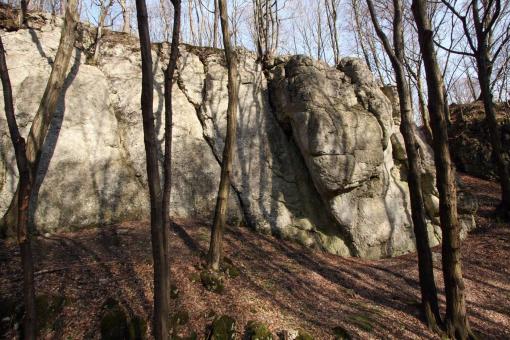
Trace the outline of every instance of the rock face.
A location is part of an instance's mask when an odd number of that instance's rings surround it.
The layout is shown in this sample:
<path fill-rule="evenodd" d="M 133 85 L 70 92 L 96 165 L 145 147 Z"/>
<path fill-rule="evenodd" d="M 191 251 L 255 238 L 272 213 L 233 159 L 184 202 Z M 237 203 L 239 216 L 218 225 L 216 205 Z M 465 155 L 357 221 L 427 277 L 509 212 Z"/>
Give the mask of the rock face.
<path fill-rule="evenodd" d="M 305 57 L 290 57 L 276 66 L 275 75 L 270 87 L 270 93 L 277 115 L 282 123 L 290 125 L 293 137 L 301 152 L 308 170 L 324 204 L 339 227 L 349 239 L 354 254 L 365 257 L 378 257 L 399 254 L 411 250 L 413 246 L 407 184 L 403 182 L 398 167 L 394 164 L 391 137 L 397 133 L 392 118 L 392 105 L 361 61 L 354 59 L 343 59 L 337 71 Z"/>
<path fill-rule="evenodd" d="M 456 166 L 459 170 L 475 176 L 487 179 L 498 179 L 498 173 L 492 153 L 492 148 L 490 140 L 490 133 L 487 122 L 485 120 L 485 114 L 482 102 L 478 101 L 470 104 L 455 104 L 450 106 L 450 110 L 452 123 L 450 126 L 450 144 L 453 160 Z M 510 163 L 510 103 L 496 103 L 497 119 L 500 128 L 502 148 L 505 150 L 504 157 L 509 165 Z"/>
<path fill-rule="evenodd" d="M 240 104 L 229 216 L 231 222 L 241 221 L 259 231 L 291 239 L 338 255 L 376 258 L 401 254 L 414 250 L 414 245 L 407 184 L 405 180 L 405 152 L 392 103 L 381 90 L 364 64 L 356 59 L 344 59 L 337 70 L 299 55 L 277 60 L 273 68 L 264 74 L 251 53 L 239 52 Z M 74 228 L 131 220 L 147 219 L 149 215 L 140 101 L 141 75 L 138 40 L 120 33 L 106 33 L 97 65 L 87 63 L 93 34 L 89 28 L 82 26 L 63 94 L 44 149 L 43 163 L 39 172 L 40 191 L 34 217 L 38 229 L 46 231 Z M 226 124 L 227 92 L 227 74 L 221 51 L 182 45 L 177 80 L 174 85 L 173 174 L 171 213 L 174 217 L 211 219 L 214 210 Z M 52 22 L 50 16 L 38 15 L 34 29 L 2 32 L 15 98 L 16 115 L 23 133 L 27 133 L 43 92 L 60 36 L 59 20 Z M 17 185 L 16 166 L 4 116 L 0 114 L 0 215 L 6 211 Z M 159 133 L 159 141 L 163 141 L 163 69 L 167 64 L 168 45 L 153 45 L 155 86 L 154 91 L 155 124 Z M 437 203 L 433 186 L 426 193 L 433 222 L 437 217 Z M 431 223 L 432 244 L 438 244 L 437 228 Z"/>

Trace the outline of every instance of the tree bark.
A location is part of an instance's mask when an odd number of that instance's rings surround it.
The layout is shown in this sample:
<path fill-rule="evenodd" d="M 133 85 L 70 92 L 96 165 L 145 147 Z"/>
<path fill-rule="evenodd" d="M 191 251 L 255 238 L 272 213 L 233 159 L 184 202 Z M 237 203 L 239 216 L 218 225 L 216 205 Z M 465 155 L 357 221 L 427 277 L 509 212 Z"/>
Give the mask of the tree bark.
<path fill-rule="evenodd" d="M 144 0 L 136 0 L 137 14 L 142 64 L 142 82 L 141 105 L 142 109 L 144 141 L 146 154 L 146 162 L 151 212 L 151 238 L 154 267 L 154 301 L 153 324 L 153 334 L 156 340 L 168 339 L 169 333 L 168 321 L 169 307 L 168 238 L 167 228 L 165 228 L 162 205 L 163 199 L 158 164 L 158 157 L 156 133 L 154 125 L 153 106 L 153 80 L 151 46 L 146 5 Z"/>
<path fill-rule="evenodd" d="M 417 248 L 419 276 L 423 312 L 429 327 L 435 331 L 439 331 L 441 320 L 437 297 L 437 290 L 434 277 L 432 255 L 427 230 L 426 216 L 421 185 L 421 161 L 418 152 L 418 145 L 416 139 L 416 134 L 411 105 L 411 95 L 405 72 L 404 49 L 403 18 L 402 10 L 403 5 L 401 0 L 393 0 L 394 15 L 393 20 L 393 48 L 379 24 L 372 1 L 367 0 L 370 14 L 377 34 L 392 64 L 396 78 L 401 116 L 400 130 L 403 136 L 407 154 L 408 174 L 408 182 L 410 194 L 412 218 Z"/>
<path fill-rule="evenodd" d="M 126 3 L 126 0 L 120 0 L 120 4 L 122 9 L 123 23 L 122 33 L 131 33 L 131 25 L 130 27 L 131 15 L 130 10 Z"/>
<path fill-rule="evenodd" d="M 222 257 L 222 243 L 228 202 L 234 146 L 236 135 L 236 120 L 238 101 L 238 93 L 239 89 L 237 65 L 237 57 L 231 47 L 229 28 L 227 7 L 226 0 L 219 0 L 220 17 L 225 55 L 228 71 L 228 99 L 229 97 L 227 112 L 227 128 L 223 152 L 221 170 L 221 175 L 211 235 L 210 245 L 208 255 L 208 267 L 213 270 L 219 270 L 220 264 Z"/>
<path fill-rule="evenodd" d="M 104 25 L 109 9 L 112 4 L 112 2 L 106 5 L 105 6 L 104 1 L 101 5 L 100 13 L 99 17 L 98 24 L 95 41 L 93 57 L 92 58 L 92 64 L 97 64 L 97 62 L 99 54 L 101 42 L 103 34 Z"/>
<path fill-rule="evenodd" d="M 174 16 L 171 47 L 169 63 L 165 72 L 165 129 L 165 146 L 164 169 L 164 180 L 162 211 L 166 231 L 170 229 L 170 207 L 171 193 L 172 173 L 171 169 L 172 149 L 173 106 L 172 103 L 173 81 L 179 55 L 179 44 L 181 21 L 181 0 L 171 0 L 174 8 Z"/>
<path fill-rule="evenodd" d="M 423 89 L 421 75 L 421 70 L 418 71 L 416 81 L 420 113 L 421 115 L 427 141 L 431 146 L 433 141 L 432 134 L 432 130 L 430 124 L 430 118 L 427 106 L 426 101 L 423 94 Z"/>
<path fill-rule="evenodd" d="M 442 261 L 446 300 L 446 314 L 445 323 L 448 336 L 458 339 L 466 339 L 472 337 L 471 331 L 466 312 L 466 307 L 461 265 L 460 242 L 460 228 L 457 213 L 457 203 L 454 168 L 452 164 L 448 146 L 447 123 L 447 110 L 443 79 L 437 63 L 430 20 L 427 15 L 426 0 L 413 0 L 412 7 L 413 14 L 417 25 L 420 47 L 423 57 L 428 89 L 428 103 L 432 126 L 433 142 L 438 192 L 440 197 L 440 218 L 443 237 L 442 248 Z"/>
<path fill-rule="evenodd" d="M 6 118 L 8 125 L 12 143 L 13 143 L 19 176 L 19 191 L 17 228 L 17 239 L 20 249 L 23 277 L 23 292 L 25 311 L 23 328 L 24 328 L 24 339 L 36 339 L 37 323 L 35 304 L 35 288 L 33 258 L 31 245 L 32 237 L 28 224 L 30 195 L 32 187 L 32 181 L 28 161 L 26 155 L 26 146 L 24 138 L 20 134 L 19 129 L 15 117 L 12 90 L 6 62 L 4 46 L 0 36 L 0 73 L 3 89 Z"/>
<path fill-rule="evenodd" d="M 213 47 L 216 48 L 218 47 L 218 31 L 219 15 L 218 0 L 214 0 L 214 13 L 213 32 Z"/>
<path fill-rule="evenodd" d="M 20 15 L 20 20 L 19 22 L 21 27 L 25 27 L 27 26 L 28 12 L 28 7 L 29 1 L 27 0 L 21 0 L 20 3 L 21 10 Z"/>

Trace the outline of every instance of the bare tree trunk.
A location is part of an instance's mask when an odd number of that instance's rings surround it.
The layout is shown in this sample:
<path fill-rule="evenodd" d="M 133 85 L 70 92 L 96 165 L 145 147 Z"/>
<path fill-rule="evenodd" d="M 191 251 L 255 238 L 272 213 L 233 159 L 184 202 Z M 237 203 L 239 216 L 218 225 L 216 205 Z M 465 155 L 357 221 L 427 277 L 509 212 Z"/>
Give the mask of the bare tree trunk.
<path fill-rule="evenodd" d="M 427 5 L 426 0 L 413 0 L 412 9 L 417 26 L 421 52 L 423 56 L 428 88 L 428 105 L 432 123 L 433 141 L 438 191 L 440 196 L 440 218 L 443 237 L 442 248 L 442 261 L 447 310 L 445 321 L 447 334 L 451 337 L 458 339 L 467 339 L 472 335 L 467 316 L 464 289 L 464 284 L 462 276 L 460 246 L 460 229 L 457 214 L 457 202 L 454 169 L 451 160 L 448 144 L 446 113 L 447 108 L 442 75 L 437 63 L 433 38 L 433 32 L 430 21 L 427 15 Z"/>
<path fill-rule="evenodd" d="M 480 96 L 483 102 L 486 116 L 486 120 L 488 124 L 491 138 L 491 144 L 499 177 L 502 195 L 501 202 L 498 208 L 498 212 L 505 218 L 510 219 L 510 175 L 508 166 L 503 157 L 503 149 L 501 141 L 501 133 L 498 125 L 491 87 L 491 78 L 494 59 L 491 62 L 491 39 L 495 25 L 490 23 L 495 20 L 500 16 L 501 3 L 500 0 L 495 2 L 481 3 L 486 7 L 484 15 L 480 13 L 477 2 L 473 0 L 472 7 L 472 14 L 478 45 L 474 55 L 476 60 L 477 69 L 480 88 Z M 495 10 L 491 15 L 487 15 L 492 7 Z"/>
<path fill-rule="evenodd" d="M 214 0 L 214 13 L 213 32 L 213 47 L 216 48 L 218 47 L 218 31 L 219 15 L 218 0 Z"/>
<path fill-rule="evenodd" d="M 278 47 L 279 33 L 278 0 L 273 0 L 272 2 L 269 0 L 253 0 L 254 31 L 256 39 L 256 47 L 258 59 L 261 63 L 264 69 L 268 69 L 271 60 Z"/>
<path fill-rule="evenodd" d="M 427 230 L 426 216 L 421 185 L 421 163 L 418 148 L 411 104 L 411 96 L 405 72 L 404 59 L 404 45 L 402 0 L 393 0 L 394 15 L 393 20 L 393 48 L 379 24 L 372 1 L 367 0 L 369 10 L 377 35 L 382 42 L 385 50 L 389 57 L 393 67 L 397 84 L 401 116 L 400 130 L 404 138 L 409 167 L 408 182 L 410 192 L 412 217 L 416 242 L 422 305 L 423 311 L 428 325 L 432 330 L 439 331 L 441 320 L 437 297 L 437 290 L 434 277 L 432 255 Z"/>
<path fill-rule="evenodd" d="M 501 134 L 497 122 L 493 99 L 491 84 L 492 71 L 498 55 L 509 41 L 510 28 L 505 21 L 498 20 L 505 11 L 505 5 L 501 0 L 489 1 L 482 1 L 482 10 L 480 11 L 478 0 L 472 0 L 468 2 L 469 6 L 464 6 L 466 11 L 471 12 L 472 24 L 467 22 L 468 13 L 461 14 L 455 4 L 445 0 L 442 0 L 443 3 L 453 15 L 459 20 L 462 25 L 467 42 L 467 46 L 471 49 L 472 53 L 465 52 L 451 51 L 468 56 L 475 57 L 480 89 L 480 97 L 484 104 L 485 113 L 491 136 L 491 143 L 500 181 L 502 195 L 502 199 L 498 211 L 504 217 L 510 219 L 510 186 L 509 169 L 503 157 L 503 149 L 501 141 Z M 502 29 L 507 36 L 503 39 L 496 38 L 497 42 L 493 41 L 494 32 Z M 498 22 L 500 26 L 506 26 L 506 28 L 497 28 Z"/>
<path fill-rule="evenodd" d="M 372 67 L 369 56 L 369 54 L 365 47 L 363 30 L 361 24 L 359 9 L 359 5 L 358 0 L 351 0 L 353 11 L 354 20 L 355 26 L 354 31 L 355 29 L 355 37 L 359 37 L 356 39 L 357 43 L 361 49 L 366 63 L 370 71 L 373 72 Z"/>
<path fill-rule="evenodd" d="M 506 219 L 510 219 L 510 175 L 508 167 L 503 157 L 503 147 L 501 141 L 501 135 L 496 116 L 490 85 L 489 73 L 487 65 L 487 58 L 483 56 L 477 57 L 478 71 L 478 76 L 480 85 L 481 97 L 483 101 L 486 116 L 486 120 L 488 124 L 491 138 L 491 143 L 496 165 L 498 172 L 501 189 L 501 201 L 497 211 Z"/>
<path fill-rule="evenodd" d="M 417 75 L 416 82 L 418 97 L 420 114 L 421 114 L 423 125 L 425 129 L 425 134 L 427 138 L 427 142 L 432 145 L 432 130 L 430 124 L 430 118 L 426 102 L 424 97 L 423 90 L 421 75 L 421 66 L 418 70 Z"/>
<path fill-rule="evenodd" d="M 93 65 L 97 64 L 101 42 L 101 41 L 103 34 L 104 24 L 110 8 L 113 3 L 111 1 L 107 4 L 105 4 L 103 0 L 100 3 L 100 12 L 97 29 L 95 41 L 93 57 L 92 58 L 92 63 Z"/>
<path fill-rule="evenodd" d="M 131 33 L 131 25 L 130 27 L 131 15 L 130 10 L 126 3 L 126 0 L 120 0 L 120 5 L 122 9 L 123 23 L 122 33 Z"/>
<path fill-rule="evenodd" d="M 5 52 L 2 40 L 0 35 L 0 73 L 3 89 L 6 118 L 8 125 L 12 143 L 14 148 L 19 176 L 19 191 L 17 229 L 17 239 L 20 249 L 23 277 L 23 293 L 25 310 L 24 321 L 24 339 L 36 339 L 37 334 L 37 318 L 35 304 L 35 288 L 33 258 L 31 245 L 32 237 L 29 227 L 29 209 L 30 195 L 33 183 L 30 174 L 29 164 L 26 155 L 26 147 L 25 140 L 20 134 L 15 116 L 11 85 L 5 56 Z"/>
<path fill-rule="evenodd" d="M 27 25 L 28 14 L 28 10 L 29 0 L 21 0 L 20 3 L 21 10 L 20 15 L 20 26 L 22 27 L 26 27 Z"/>
<path fill-rule="evenodd" d="M 169 62 L 165 72 L 165 146 L 164 169 L 164 180 L 162 211 L 164 221 L 165 229 L 169 231 L 170 225 L 170 207 L 171 193 L 172 173 L 171 169 L 172 149 L 173 108 L 172 103 L 173 83 L 175 71 L 177 66 L 177 62 L 179 55 L 179 44 L 181 21 L 181 0 L 172 0 L 174 12 L 171 49 Z"/>
<path fill-rule="evenodd" d="M 337 8 L 339 4 L 337 0 L 325 0 L 326 17 L 330 35 L 330 40 L 333 53 L 333 57 L 335 65 L 338 65 L 340 61 L 340 53 L 338 37 L 337 20 L 338 16 L 337 15 Z"/>
<path fill-rule="evenodd" d="M 158 155 L 156 133 L 154 125 L 153 106 L 153 80 L 151 46 L 146 5 L 144 0 L 136 0 L 137 14 L 142 63 L 142 87 L 141 102 L 143 122 L 144 141 L 146 154 L 146 161 L 151 212 L 151 238 L 154 267 L 154 301 L 153 324 L 153 334 L 156 340 L 168 339 L 169 333 L 168 323 L 169 307 L 169 292 L 168 243 L 168 234 L 164 222 L 162 205 L 163 199 L 158 164 Z"/>
<path fill-rule="evenodd" d="M 211 234 L 211 238 L 208 256 L 208 267 L 213 270 L 219 270 L 220 264 L 222 257 L 222 243 L 228 203 L 234 146 L 236 135 L 236 120 L 238 101 L 238 93 L 239 89 L 237 65 L 237 58 L 231 46 L 228 18 L 227 5 L 226 0 L 219 0 L 220 15 L 225 55 L 228 71 L 228 95 L 229 99 L 227 111 L 227 128 L 222 159 L 220 182 Z"/>
<path fill-rule="evenodd" d="M 36 175 L 44 141 L 50 124 L 53 117 L 64 82 L 72 53 L 74 48 L 77 10 L 77 0 L 69 0 L 67 8 L 59 45 L 54 61 L 52 69 L 47 85 L 37 112 L 32 122 L 31 128 L 28 136 L 26 148 L 26 154 L 30 169 L 30 176 L 35 184 Z M 1 234 L 6 235 L 13 230 L 17 220 L 19 185 L 8 209 L 0 223 Z"/>
<path fill-rule="evenodd" d="M 189 0 L 188 3 L 188 10 L 189 24 L 190 34 L 191 44 L 195 44 L 196 46 L 196 36 L 194 28 L 193 19 L 193 0 Z"/>

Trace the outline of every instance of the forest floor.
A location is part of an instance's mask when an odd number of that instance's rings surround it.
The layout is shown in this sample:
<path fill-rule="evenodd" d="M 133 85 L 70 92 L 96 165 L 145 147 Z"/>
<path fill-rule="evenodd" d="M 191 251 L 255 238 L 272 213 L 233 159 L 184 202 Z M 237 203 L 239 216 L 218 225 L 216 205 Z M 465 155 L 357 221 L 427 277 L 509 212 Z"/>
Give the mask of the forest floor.
<path fill-rule="evenodd" d="M 208 245 L 209 229 L 208 224 L 195 221 L 175 221 L 171 235 L 171 275 L 174 286 L 172 293 L 172 313 L 180 312 L 177 332 L 183 337 L 195 332 L 201 340 L 215 316 L 228 315 L 236 319 L 236 333 L 240 339 L 249 320 L 264 322 L 274 334 L 286 330 L 304 330 L 318 339 L 334 339 L 334 328 L 340 326 L 357 339 L 416 339 L 439 338 L 427 330 L 418 312 L 419 294 L 416 256 L 412 254 L 384 260 L 366 260 L 355 258 L 343 258 L 305 248 L 294 243 L 255 233 L 246 228 L 227 228 L 224 247 L 226 256 L 239 271 L 238 277 L 224 278 L 224 292 L 217 293 L 206 290 L 200 279 L 202 257 Z M 114 299 L 129 316 L 137 315 L 149 325 L 152 302 L 152 262 L 148 223 L 131 222 L 99 228 L 41 236 L 35 242 L 37 294 L 50 307 L 41 312 L 42 339 L 67 339 L 100 338 L 101 320 Z M 510 225 L 495 221 L 492 216 L 500 189 L 495 183 L 461 175 L 462 180 L 479 199 L 478 228 L 462 243 L 463 265 L 469 319 L 472 326 L 482 338 L 510 339 Z M 19 255 L 15 243 L 3 242 L 0 246 L 0 337 L 14 338 L 17 318 L 8 313 L 18 313 L 22 294 Z M 440 247 L 433 248 L 437 281 L 441 291 L 440 300 L 444 311 L 443 283 L 440 268 Z"/>

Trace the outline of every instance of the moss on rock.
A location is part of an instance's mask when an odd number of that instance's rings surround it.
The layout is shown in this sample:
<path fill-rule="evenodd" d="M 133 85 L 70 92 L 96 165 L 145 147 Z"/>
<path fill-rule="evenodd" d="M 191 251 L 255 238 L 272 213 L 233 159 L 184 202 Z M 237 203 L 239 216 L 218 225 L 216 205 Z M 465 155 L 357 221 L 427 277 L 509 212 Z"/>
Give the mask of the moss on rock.
<path fill-rule="evenodd" d="M 119 302 L 109 297 L 103 306 L 103 314 L 100 323 L 100 327 L 101 339 L 106 340 L 119 340 L 124 339 L 133 340 L 144 339 L 147 329 L 147 325 L 145 320 L 138 316 L 129 317 L 129 316 Z"/>
<path fill-rule="evenodd" d="M 189 320 L 189 314 L 186 310 L 182 309 L 181 309 L 172 314 L 170 318 L 170 326 L 173 328 L 187 324 Z"/>
<path fill-rule="evenodd" d="M 333 328 L 334 336 L 336 337 L 333 339 L 338 340 L 351 340 L 352 338 L 352 337 L 349 333 L 344 327 L 340 326 L 337 326 Z"/>
<path fill-rule="evenodd" d="M 223 293 L 224 289 L 224 285 L 221 278 L 216 274 L 212 272 L 205 270 L 201 272 L 200 277 L 201 282 L 204 287 L 208 290 L 219 294 Z"/>
<path fill-rule="evenodd" d="M 223 315 L 215 319 L 209 329 L 207 340 L 235 340 L 235 329 L 236 323 L 234 319 L 227 315 Z"/>
<path fill-rule="evenodd" d="M 223 271 L 228 278 L 232 278 L 232 279 L 237 277 L 240 275 L 240 271 L 239 268 L 238 268 L 232 264 L 230 264 L 226 263 L 225 265 L 224 263 Z"/>
<path fill-rule="evenodd" d="M 180 291 L 176 285 L 175 284 L 171 284 L 170 289 L 170 298 L 173 299 L 177 299 L 179 296 Z"/>
<path fill-rule="evenodd" d="M 272 340 L 273 336 L 266 325 L 260 322 L 254 321 L 249 321 L 246 327 L 245 332 L 245 340 Z"/>
<path fill-rule="evenodd" d="M 295 340 L 314 340 L 314 337 L 307 332 L 303 330 L 299 330 L 298 335 Z"/>
<path fill-rule="evenodd" d="M 55 321 L 68 301 L 65 296 L 57 295 L 40 295 L 36 297 L 36 308 L 38 328 L 39 331 L 51 326 Z"/>

